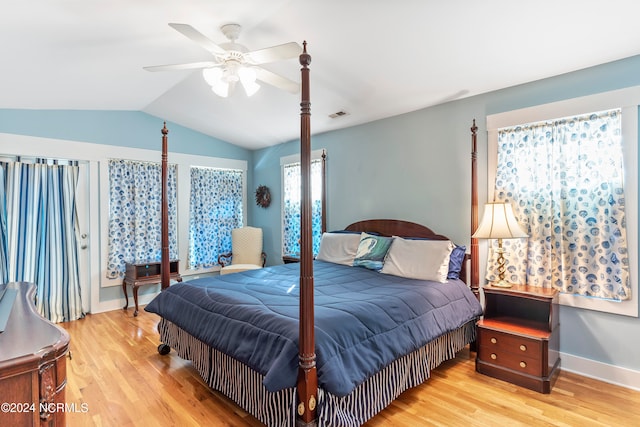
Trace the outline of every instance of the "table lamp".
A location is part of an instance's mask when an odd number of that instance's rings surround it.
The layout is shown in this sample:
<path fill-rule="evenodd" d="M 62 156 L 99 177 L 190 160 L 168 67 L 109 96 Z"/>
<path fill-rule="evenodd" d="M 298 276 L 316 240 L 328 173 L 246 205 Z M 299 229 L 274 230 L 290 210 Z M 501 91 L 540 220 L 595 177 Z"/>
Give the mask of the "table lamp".
<path fill-rule="evenodd" d="M 515 217 L 511 204 L 505 203 L 494 202 L 485 204 L 485 208 L 482 220 L 478 228 L 472 236 L 472 238 L 483 239 L 498 239 L 498 247 L 496 251 L 498 255 L 498 282 L 492 283 L 492 286 L 508 288 L 513 286 L 505 280 L 505 265 L 504 250 L 502 244 L 503 239 L 523 238 L 529 236 L 519 225 Z"/>

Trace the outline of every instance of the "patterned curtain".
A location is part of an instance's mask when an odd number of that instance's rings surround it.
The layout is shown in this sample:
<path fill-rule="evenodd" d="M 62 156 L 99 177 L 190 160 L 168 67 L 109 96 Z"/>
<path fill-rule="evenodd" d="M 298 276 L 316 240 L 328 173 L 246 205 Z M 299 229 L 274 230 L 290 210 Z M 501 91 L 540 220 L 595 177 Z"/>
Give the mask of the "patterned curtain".
<path fill-rule="evenodd" d="M 6 239 L 7 281 L 25 281 L 37 284 L 36 306 L 40 314 L 53 322 L 64 322 L 78 319 L 83 317 L 79 278 L 77 238 L 77 214 L 75 196 L 79 170 L 77 164 L 68 165 L 14 162 L 1 164 L 5 181 L 1 198 L 4 206 Z"/>
<path fill-rule="evenodd" d="M 300 241 L 301 189 L 301 166 L 299 162 L 284 165 L 284 196 L 283 219 L 283 255 L 292 255 L 297 256 L 300 252 Z M 321 200 L 322 188 L 322 160 L 319 159 L 311 161 L 312 218 L 312 249 L 314 256 L 318 254 L 322 232 L 322 204 Z"/>
<path fill-rule="evenodd" d="M 630 298 L 625 212 L 624 181 L 621 129 L 621 109 L 519 126 L 498 131 L 498 163 L 496 179 L 496 201 L 511 202 L 522 227 L 530 235 L 528 239 L 504 240 L 507 263 L 507 279 L 512 282 L 545 287 L 552 286 L 566 293 L 616 300 L 626 300 Z M 493 281 L 494 261 L 489 259 L 488 279 Z"/>
<path fill-rule="evenodd" d="M 109 197 L 109 227 L 107 278 L 124 277 L 125 263 L 156 262 L 161 260 L 161 206 L 162 196 L 161 163 L 111 159 L 109 165 L 110 192 Z M 177 240 L 177 231 L 176 164 L 169 164 L 168 169 L 169 252 L 170 259 L 178 259 Z"/>
<path fill-rule="evenodd" d="M 189 269 L 212 267 L 217 264 L 219 254 L 231 252 L 231 229 L 243 226 L 243 174 L 241 170 L 218 169 L 202 167 L 191 167 L 190 225 L 189 238 Z"/>

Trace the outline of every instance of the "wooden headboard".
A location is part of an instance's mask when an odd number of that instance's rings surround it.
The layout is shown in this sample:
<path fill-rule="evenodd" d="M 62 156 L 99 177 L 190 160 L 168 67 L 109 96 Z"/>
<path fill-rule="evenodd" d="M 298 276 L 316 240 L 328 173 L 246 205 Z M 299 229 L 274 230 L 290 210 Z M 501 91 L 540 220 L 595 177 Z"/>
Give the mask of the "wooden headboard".
<path fill-rule="evenodd" d="M 435 240 L 450 240 L 445 236 L 436 233 L 427 227 L 416 223 L 401 220 L 383 219 L 373 219 L 371 220 L 364 220 L 351 224 L 344 229 L 348 231 L 373 232 L 377 233 L 383 236 L 413 237 L 428 238 Z"/>
<path fill-rule="evenodd" d="M 402 220 L 384 219 L 374 219 L 370 220 L 364 220 L 348 225 L 344 230 L 351 231 L 376 233 L 383 236 L 415 237 L 422 238 L 426 238 L 434 240 L 452 240 L 447 237 L 436 233 L 429 228 L 420 224 Z M 469 254 L 466 254 L 465 259 L 460 272 L 460 279 L 469 285 L 467 274 L 467 265 L 471 258 Z"/>

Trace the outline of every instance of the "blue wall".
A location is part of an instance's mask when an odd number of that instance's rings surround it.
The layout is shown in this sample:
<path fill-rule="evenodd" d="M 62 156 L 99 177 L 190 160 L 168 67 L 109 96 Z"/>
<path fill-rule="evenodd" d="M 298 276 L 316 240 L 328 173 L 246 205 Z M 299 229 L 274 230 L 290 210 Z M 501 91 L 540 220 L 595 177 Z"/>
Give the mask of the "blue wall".
<path fill-rule="evenodd" d="M 0 132 L 41 137 L 155 150 L 161 150 L 161 131 L 164 120 L 141 112 L 131 111 L 105 111 L 0 109 Z M 169 151 L 191 154 L 246 160 L 250 160 L 250 151 L 218 139 L 207 136 L 187 128 L 168 122 Z"/>
<path fill-rule="evenodd" d="M 485 121 L 486 115 L 640 84 L 640 56 L 580 71 L 481 95 L 359 126 L 313 136 L 312 149 L 327 148 L 328 229 L 339 229 L 355 221 L 367 218 L 401 218 L 430 226 L 461 244 L 470 244 L 470 128 L 472 119 L 477 119 L 478 131 L 480 201 L 486 200 L 486 153 L 487 140 Z M 299 152 L 299 142 L 293 141 L 252 152 L 168 122 L 170 150 L 185 153 L 248 160 L 249 224 L 264 228 L 268 264 L 280 263 L 281 220 L 280 216 L 281 196 L 280 157 Z M 140 112 L 21 110 L 0 109 L 0 132 L 159 150 L 161 119 Z M 640 319 L 561 306 L 561 352 L 640 371 L 640 341 L 629 339 L 638 335 Z M 261 183 L 272 188 L 272 206 L 266 209 L 254 207 L 252 191 Z M 112 299 L 121 291 L 116 286 L 100 292 L 113 292 Z"/>
<path fill-rule="evenodd" d="M 5 133 L 81 142 L 152 150 L 157 151 L 161 150 L 163 120 L 145 113 L 132 111 L 105 111 L 0 109 L 0 132 Z M 251 151 L 172 123 L 167 122 L 169 151 L 195 155 L 242 160 L 246 160 L 248 165 L 247 178 L 250 183 L 252 179 L 252 155 Z M 121 286 L 100 287 L 96 284 L 92 284 L 92 292 L 98 292 L 98 298 L 101 303 L 120 300 L 123 296 Z M 0 146 L 0 153 L 19 153 L 19 148 Z M 156 287 L 145 287 L 140 290 L 140 296 L 157 292 Z M 253 204 L 248 202 L 248 219 L 252 214 Z"/>
<path fill-rule="evenodd" d="M 457 243 L 468 245 L 470 241 L 470 155 L 471 147 L 469 127 L 475 117 L 478 128 L 479 203 L 487 199 L 486 167 L 487 149 L 486 115 L 632 86 L 640 85 L 640 55 L 623 60 L 539 81 L 468 98 L 363 125 L 313 136 L 312 149 L 327 148 L 327 213 L 328 229 L 340 229 L 354 221 L 370 218 L 398 218 L 425 224 L 450 237 Z M 561 352 L 605 363 L 640 371 L 640 340 L 629 339 L 638 335 L 640 319 L 562 306 L 560 310 L 561 332 Z M 273 264 L 280 258 L 280 241 L 281 231 L 279 206 L 281 202 L 279 158 L 299 151 L 299 141 L 291 141 L 281 145 L 254 152 L 254 184 L 263 183 L 272 187 L 273 208 L 255 211 L 250 222 L 265 229 L 265 235 L 273 238 L 265 247 Z M 311 126 L 313 130 L 313 98 Z"/>

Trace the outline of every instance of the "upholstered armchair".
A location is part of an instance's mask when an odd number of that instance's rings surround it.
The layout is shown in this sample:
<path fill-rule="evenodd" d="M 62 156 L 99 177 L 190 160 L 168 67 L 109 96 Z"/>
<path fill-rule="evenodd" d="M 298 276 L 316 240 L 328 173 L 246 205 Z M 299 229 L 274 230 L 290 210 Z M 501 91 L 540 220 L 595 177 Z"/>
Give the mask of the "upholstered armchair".
<path fill-rule="evenodd" d="M 220 274 L 226 274 L 261 268 L 265 266 L 266 260 L 266 255 L 263 251 L 263 232 L 261 228 L 251 227 L 236 228 L 232 230 L 232 252 L 219 255 L 218 262 L 221 266 Z"/>

